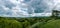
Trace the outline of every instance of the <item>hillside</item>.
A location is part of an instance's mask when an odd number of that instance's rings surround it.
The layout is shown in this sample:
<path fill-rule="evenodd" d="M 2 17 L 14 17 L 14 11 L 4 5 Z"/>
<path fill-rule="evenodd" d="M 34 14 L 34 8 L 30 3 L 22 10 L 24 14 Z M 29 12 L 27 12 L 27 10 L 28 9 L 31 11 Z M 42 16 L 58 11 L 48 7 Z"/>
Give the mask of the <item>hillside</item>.
<path fill-rule="evenodd" d="M 58 25 L 60 21 L 59 20 L 60 20 L 60 18 L 56 18 L 56 17 L 55 18 L 54 17 L 30 17 L 30 18 L 0 17 L 0 28 L 49 28 L 50 27 L 50 28 L 55 28 L 56 27 L 56 28 L 59 27 L 60 28 L 59 26 L 60 26 L 60 25 Z M 56 26 L 55 25 L 54 23 L 56 23 L 57 22 L 58 24 L 56 24 Z M 53 23 L 53 24 L 50 24 L 50 23 Z M 51 27 L 50 25 L 52 25 Z M 53 23 L 53 22 L 55 22 Z M 57 20 L 57 21 L 56 21 Z M 48 26 L 49 26 L 49 27 Z"/>

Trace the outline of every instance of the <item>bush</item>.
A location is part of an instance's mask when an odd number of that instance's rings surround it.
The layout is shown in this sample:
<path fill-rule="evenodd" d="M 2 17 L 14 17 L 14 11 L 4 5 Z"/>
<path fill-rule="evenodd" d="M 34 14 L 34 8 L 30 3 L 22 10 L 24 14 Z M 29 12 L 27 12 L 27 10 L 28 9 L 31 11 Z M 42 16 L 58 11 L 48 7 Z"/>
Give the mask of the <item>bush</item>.
<path fill-rule="evenodd" d="M 4 19 L 0 20 L 0 28 L 22 28 L 22 27 L 21 23 L 15 20 L 13 20 Z"/>
<path fill-rule="evenodd" d="M 60 28 L 60 20 L 54 20 L 52 21 L 47 21 L 49 22 L 42 27 L 43 28 Z"/>
<path fill-rule="evenodd" d="M 23 24 L 23 28 L 29 28 L 30 24 L 31 23 L 25 20 L 26 21 L 21 24 Z"/>

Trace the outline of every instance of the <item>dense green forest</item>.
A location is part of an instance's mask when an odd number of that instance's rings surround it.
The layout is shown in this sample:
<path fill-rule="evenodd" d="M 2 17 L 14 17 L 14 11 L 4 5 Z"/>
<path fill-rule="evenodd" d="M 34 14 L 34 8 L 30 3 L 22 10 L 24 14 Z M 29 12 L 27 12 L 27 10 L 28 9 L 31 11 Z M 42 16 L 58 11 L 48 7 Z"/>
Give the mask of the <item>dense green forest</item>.
<path fill-rule="evenodd" d="M 51 16 L 52 17 L 35 17 L 25 18 L 21 18 L 17 17 L 19 18 L 11 17 L 0 17 L 0 28 L 60 28 L 60 18 L 59 17 L 55 17 Z"/>

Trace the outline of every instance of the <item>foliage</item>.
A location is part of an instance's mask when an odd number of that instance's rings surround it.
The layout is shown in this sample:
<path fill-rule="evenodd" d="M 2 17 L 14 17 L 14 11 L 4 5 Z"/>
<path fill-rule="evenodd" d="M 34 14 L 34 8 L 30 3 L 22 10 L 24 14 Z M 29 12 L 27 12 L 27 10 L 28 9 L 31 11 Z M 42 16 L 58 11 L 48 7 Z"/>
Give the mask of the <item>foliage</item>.
<path fill-rule="evenodd" d="M 25 18 L 13 17 L 0 17 L 0 28 L 50 28 L 48 26 L 52 25 L 52 28 L 53 26 L 54 28 L 53 23 L 50 22 L 57 22 L 54 20 L 59 20 L 57 18 L 47 17 L 35 17 Z M 60 19 L 60 18 L 59 17 L 59 19 Z M 51 23 L 51 24 L 50 25 L 50 23 Z M 58 24 L 59 24 L 59 23 L 58 22 Z M 55 25 L 55 24 L 54 23 L 54 25 Z M 57 24 L 57 26 L 58 26 L 58 25 Z"/>
<path fill-rule="evenodd" d="M 22 27 L 21 23 L 15 20 L 11 20 L 5 19 L 0 19 L 0 28 L 22 28 Z"/>

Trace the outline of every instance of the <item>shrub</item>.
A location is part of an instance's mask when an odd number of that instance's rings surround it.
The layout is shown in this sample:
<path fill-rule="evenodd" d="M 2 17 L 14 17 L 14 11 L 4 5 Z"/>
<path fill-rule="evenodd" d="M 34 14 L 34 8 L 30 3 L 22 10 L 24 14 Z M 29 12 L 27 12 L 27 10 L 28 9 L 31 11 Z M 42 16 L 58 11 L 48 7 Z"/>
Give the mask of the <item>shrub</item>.
<path fill-rule="evenodd" d="M 4 19 L 0 20 L 0 28 L 22 28 L 22 27 L 21 23 L 15 20 L 13 20 Z"/>
<path fill-rule="evenodd" d="M 29 28 L 30 24 L 31 23 L 25 20 L 26 21 L 21 24 L 23 24 L 23 28 Z"/>

